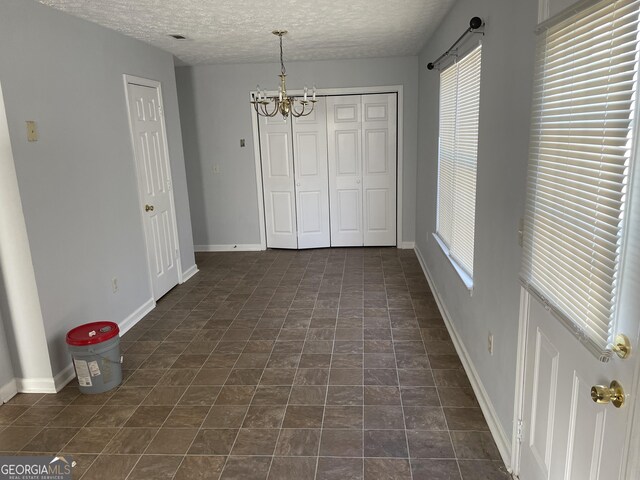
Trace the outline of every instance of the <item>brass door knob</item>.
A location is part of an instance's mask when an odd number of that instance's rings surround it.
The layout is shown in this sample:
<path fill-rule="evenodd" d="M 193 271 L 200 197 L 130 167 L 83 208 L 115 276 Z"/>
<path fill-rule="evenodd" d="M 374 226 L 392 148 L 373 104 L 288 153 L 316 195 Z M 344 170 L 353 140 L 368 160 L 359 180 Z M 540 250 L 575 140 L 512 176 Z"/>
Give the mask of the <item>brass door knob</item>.
<path fill-rule="evenodd" d="M 605 404 L 612 403 L 616 408 L 620 408 L 625 402 L 625 396 L 623 388 L 618 382 L 614 380 L 611 383 L 609 387 L 602 385 L 596 385 L 591 388 L 591 397 L 594 402 L 601 404 Z"/>
<path fill-rule="evenodd" d="M 146 204 L 145 207 L 145 211 L 147 212 L 152 211 L 154 210 L 154 206 L 152 205 L 150 205 Z"/>

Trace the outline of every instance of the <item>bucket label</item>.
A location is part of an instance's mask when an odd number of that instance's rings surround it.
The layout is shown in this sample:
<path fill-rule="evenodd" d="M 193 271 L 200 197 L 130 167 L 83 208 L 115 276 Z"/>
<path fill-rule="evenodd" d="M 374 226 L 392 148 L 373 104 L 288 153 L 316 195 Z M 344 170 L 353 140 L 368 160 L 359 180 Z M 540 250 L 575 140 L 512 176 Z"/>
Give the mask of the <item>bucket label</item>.
<path fill-rule="evenodd" d="M 91 374 L 90 376 L 88 365 L 86 361 L 77 359 L 74 358 L 74 363 L 76 371 L 77 377 L 78 382 L 80 386 L 85 387 L 92 387 Z"/>
<path fill-rule="evenodd" d="M 101 374 L 99 366 L 97 361 L 92 361 L 88 363 L 88 367 L 91 375 L 93 377 L 97 376 Z"/>

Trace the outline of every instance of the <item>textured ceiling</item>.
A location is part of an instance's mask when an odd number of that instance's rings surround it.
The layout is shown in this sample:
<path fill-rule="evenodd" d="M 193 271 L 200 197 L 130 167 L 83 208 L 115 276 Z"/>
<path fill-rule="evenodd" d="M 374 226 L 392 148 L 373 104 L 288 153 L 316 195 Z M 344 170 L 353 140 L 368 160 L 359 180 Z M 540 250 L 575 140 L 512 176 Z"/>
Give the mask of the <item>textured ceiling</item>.
<path fill-rule="evenodd" d="M 269 32 L 276 29 L 287 29 L 289 33 L 284 40 L 285 60 L 319 60 L 323 59 L 376 57 L 417 54 L 423 45 L 455 0 L 290 0 L 38 0 L 42 3 L 149 43 L 172 53 L 185 65 L 274 61 L 278 60 L 278 39 Z M 184 34 L 187 40 L 174 40 L 168 34 Z"/>

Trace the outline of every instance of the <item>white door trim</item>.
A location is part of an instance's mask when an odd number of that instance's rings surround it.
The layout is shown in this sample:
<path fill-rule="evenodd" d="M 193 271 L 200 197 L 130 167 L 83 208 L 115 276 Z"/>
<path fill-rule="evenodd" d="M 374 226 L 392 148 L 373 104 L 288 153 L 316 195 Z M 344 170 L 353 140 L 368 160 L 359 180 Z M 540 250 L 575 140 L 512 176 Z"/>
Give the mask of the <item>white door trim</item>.
<path fill-rule="evenodd" d="M 516 363 L 516 372 L 514 402 L 514 410 L 512 440 L 511 469 L 514 475 L 519 475 L 520 471 L 521 445 L 522 440 L 521 433 L 522 426 L 521 422 L 524 417 L 524 403 L 526 356 L 527 335 L 529 322 L 529 307 L 531 299 L 529 293 L 525 288 L 521 287 L 519 314 L 519 322 L 518 339 Z"/>
<path fill-rule="evenodd" d="M 178 252 L 176 263 L 178 282 L 183 283 L 183 275 L 181 263 L 181 250 L 179 242 L 173 185 L 173 176 L 171 170 L 171 158 L 169 154 L 162 89 L 161 82 L 127 74 L 123 74 L 123 78 L 126 104 L 126 109 L 130 134 L 132 158 L 137 176 L 139 175 L 138 164 L 136 161 L 135 146 L 135 140 L 133 132 L 133 126 L 131 121 L 129 92 L 127 88 L 129 84 L 139 85 L 158 89 L 159 105 L 162 109 L 162 113 L 160 116 L 164 139 L 163 146 L 165 156 L 169 170 L 169 175 L 171 179 L 171 189 L 169 193 L 171 212 L 173 223 L 173 232 L 176 248 Z M 149 289 L 153 296 L 153 287 L 150 267 L 147 256 L 145 260 L 147 264 L 147 273 Z M 145 235 L 144 220 L 142 208 L 139 208 L 139 221 Z M 144 204 L 137 177 L 136 180 L 139 202 L 140 206 Z"/>
<path fill-rule="evenodd" d="M 638 452 L 640 448 L 640 401 L 638 401 L 638 395 L 640 395 L 640 358 L 636 350 L 636 363 L 634 375 L 634 387 L 630 395 L 635 399 L 633 409 L 630 415 L 629 430 L 627 433 L 627 441 L 625 444 L 625 450 L 623 456 L 623 464 L 622 472 L 624 480 L 634 480 L 640 478 L 640 457 L 636 454 L 631 454 L 631 452 Z"/>
<path fill-rule="evenodd" d="M 396 210 L 397 208 L 396 244 L 397 248 L 411 248 L 404 244 L 402 227 L 403 221 L 403 146 L 404 142 L 403 129 L 403 85 L 392 85 L 390 86 L 354 87 L 318 89 L 317 94 L 321 96 L 354 95 L 389 93 L 397 93 L 397 169 L 396 173 L 397 191 Z M 257 194 L 258 200 L 258 210 L 261 251 L 266 249 L 265 221 L 264 217 L 265 213 L 262 183 L 262 170 L 258 126 L 258 118 L 253 106 L 249 105 L 251 113 L 252 123 Z M 300 96 L 303 94 L 303 90 L 290 90 L 288 94 Z M 250 100 L 256 91 L 252 91 L 248 94 Z M 274 90 L 266 93 L 271 95 L 278 94 Z"/>

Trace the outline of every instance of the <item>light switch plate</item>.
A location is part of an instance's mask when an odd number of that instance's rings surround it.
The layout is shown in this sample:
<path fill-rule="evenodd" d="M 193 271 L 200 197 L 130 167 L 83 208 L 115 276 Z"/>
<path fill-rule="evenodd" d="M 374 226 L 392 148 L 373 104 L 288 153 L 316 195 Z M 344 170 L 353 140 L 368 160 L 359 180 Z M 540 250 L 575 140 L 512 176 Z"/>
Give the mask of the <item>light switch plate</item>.
<path fill-rule="evenodd" d="M 34 142 L 38 140 L 38 135 L 36 123 L 35 121 L 26 121 L 27 129 L 27 140 L 30 142 Z"/>

